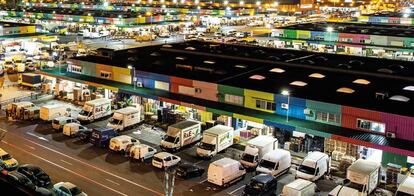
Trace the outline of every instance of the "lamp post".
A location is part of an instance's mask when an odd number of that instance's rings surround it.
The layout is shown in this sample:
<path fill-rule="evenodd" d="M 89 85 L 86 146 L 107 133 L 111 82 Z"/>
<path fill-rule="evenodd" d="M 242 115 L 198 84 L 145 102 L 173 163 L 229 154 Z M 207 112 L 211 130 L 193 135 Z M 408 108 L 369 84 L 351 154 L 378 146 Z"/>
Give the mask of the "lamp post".
<path fill-rule="evenodd" d="M 133 66 L 129 65 L 128 64 L 128 69 L 132 70 L 132 76 L 133 74 L 132 79 L 132 80 L 134 88 L 135 91 L 136 89 L 136 83 L 135 68 Z"/>
<path fill-rule="evenodd" d="M 334 31 L 333 27 L 329 27 L 331 26 L 327 27 L 326 31 L 329 33 L 329 41 L 333 41 L 331 40 L 332 38 L 332 32 Z"/>
<path fill-rule="evenodd" d="M 290 92 L 286 90 L 283 90 L 281 93 L 282 95 L 287 96 L 287 106 L 286 110 L 287 108 L 286 115 L 286 122 L 290 121 L 289 120 L 289 115 L 290 99 Z"/>

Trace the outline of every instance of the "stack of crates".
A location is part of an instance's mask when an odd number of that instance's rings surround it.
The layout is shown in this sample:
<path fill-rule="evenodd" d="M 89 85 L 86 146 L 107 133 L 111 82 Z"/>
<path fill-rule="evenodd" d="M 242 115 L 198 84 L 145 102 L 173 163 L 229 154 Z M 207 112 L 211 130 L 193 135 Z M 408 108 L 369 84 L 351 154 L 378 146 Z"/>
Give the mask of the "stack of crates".
<path fill-rule="evenodd" d="M 398 175 L 400 172 L 402 167 L 403 166 L 391 163 L 389 163 L 387 164 L 386 175 L 386 180 L 387 184 L 391 184 L 396 185 L 397 183 Z"/>

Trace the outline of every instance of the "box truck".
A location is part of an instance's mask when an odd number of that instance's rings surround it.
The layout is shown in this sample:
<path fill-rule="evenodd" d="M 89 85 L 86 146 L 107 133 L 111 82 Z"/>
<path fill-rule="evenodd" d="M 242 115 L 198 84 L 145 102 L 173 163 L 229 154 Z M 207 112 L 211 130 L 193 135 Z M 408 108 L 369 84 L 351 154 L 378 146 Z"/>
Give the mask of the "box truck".
<path fill-rule="evenodd" d="M 285 185 L 282 190 L 281 196 L 311 196 L 315 195 L 315 192 L 317 187 L 315 183 L 302 179 L 296 179 L 296 180 L 290 183 Z"/>
<path fill-rule="evenodd" d="M 41 75 L 32 73 L 24 73 L 20 75 L 19 74 L 18 80 L 18 84 L 29 87 L 33 88 L 37 88 L 41 86 Z"/>
<path fill-rule="evenodd" d="M 315 181 L 319 179 L 323 176 L 329 173 L 330 163 L 330 159 L 328 155 L 324 153 L 315 151 L 311 152 L 309 152 L 302 162 L 298 169 L 296 173 L 296 177 L 304 179 L 311 181 Z"/>
<path fill-rule="evenodd" d="M 107 127 L 109 127 L 113 128 L 118 131 L 122 131 L 128 128 L 137 126 L 140 121 L 140 109 L 139 109 L 135 107 L 127 107 L 115 111 L 112 118 L 110 120 L 107 125 Z"/>
<path fill-rule="evenodd" d="M 203 135 L 202 140 L 199 146 L 197 147 L 196 154 L 201 157 L 206 157 L 211 158 L 221 151 L 224 150 L 232 145 L 233 145 L 233 134 L 234 130 L 232 127 L 221 125 L 217 125 L 205 131 L 204 131 Z"/>
<path fill-rule="evenodd" d="M 350 166 L 348 167 L 346 176 L 349 181 L 351 182 L 349 186 L 351 188 L 357 189 L 359 191 L 359 195 L 361 196 L 365 196 L 370 194 L 377 187 L 379 183 L 380 173 L 381 164 L 376 162 L 367 160 L 359 159 Z"/>
<path fill-rule="evenodd" d="M 23 116 L 24 108 L 34 107 L 35 105 L 31 102 L 24 101 L 22 102 L 11 103 L 7 105 L 6 114 L 9 117 L 19 119 Z"/>
<path fill-rule="evenodd" d="M 111 100 L 109 99 L 104 98 L 101 98 L 97 99 L 85 102 L 85 103 L 82 110 L 77 117 L 79 121 L 86 122 L 92 122 L 95 120 L 111 115 L 112 111 L 111 110 Z"/>
<path fill-rule="evenodd" d="M 328 196 L 359 196 L 359 191 L 355 189 L 348 187 L 347 187 L 343 185 L 338 185 L 330 192 L 329 192 Z"/>
<path fill-rule="evenodd" d="M 66 106 L 58 104 L 52 104 L 54 105 L 49 105 L 41 106 L 40 109 L 40 119 L 44 120 L 45 121 L 50 121 L 57 117 L 64 116 L 68 115 L 67 114 Z"/>
<path fill-rule="evenodd" d="M 262 158 L 255 172 L 269 174 L 278 177 L 288 172 L 291 166 L 291 155 L 289 151 L 282 149 L 276 149 L 265 154 Z"/>
<path fill-rule="evenodd" d="M 166 135 L 161 142 L 160 147 L 164 150 L 168 150 L 175 151 L 183 147 L 199 141 L 201 138 L 201 126 L 200 122 L 193 121 L 189 120 L 186 120 L 169 126 L 167 130 Z"/>
<path fill-rule="evenodd" d="M 414 195 L 414 177 L 408 176 L 398 187 L 397 191 L 395 195 L 397 196 L 401 196 Z"/>
<path fill-rule="evenodd" d="M 244 179 L 246 172 L 246 171 L 241 165 L 238 161 L 228 158 L 223 158 L 221 159 L 213 162 L 209 164 L 207 178 L 210 183 L 220 186 L 226 187 L 240 180 Z"/>
<path fill-rule="evenodd" d="M 265 154 L 273 150 L 277 149 L 278 145 L 278 143 L 277 139 L 271 136 L 260 135 L 248 141 L 245 149 L 241 157 L 240 161 L 243 166 L 247 168 L 256 168 L 260 160 L 263 156 Z"/>

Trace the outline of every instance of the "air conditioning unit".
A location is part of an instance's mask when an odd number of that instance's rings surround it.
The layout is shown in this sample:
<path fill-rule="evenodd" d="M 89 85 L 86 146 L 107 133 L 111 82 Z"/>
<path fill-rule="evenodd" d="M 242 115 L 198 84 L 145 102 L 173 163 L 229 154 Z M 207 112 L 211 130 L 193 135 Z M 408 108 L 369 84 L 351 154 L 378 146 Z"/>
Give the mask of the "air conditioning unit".
<path fill-rule="evenodd" d="M 285 103 L 281 103 L 281 108 L 287 110 L 289 109 L 289 105 Z"/>
<path fill-rule="evenodd" d="M 142 82 L 136 82 L 136 86 L 139 87 L 143 87 L 143 86 Z"/>
<path fill-rule="evenodd" d="M 304 109 L 304 114 L 308 116 L 313 116 L 313 113 L 311 109 L 307 108 Z"/>
<path fill-rule="evenodd" d="M 386 135 L 386 137 L 391 138 L 396 138 L 396 137 L 395 133 L 389 132 L 387 132 Z"/>

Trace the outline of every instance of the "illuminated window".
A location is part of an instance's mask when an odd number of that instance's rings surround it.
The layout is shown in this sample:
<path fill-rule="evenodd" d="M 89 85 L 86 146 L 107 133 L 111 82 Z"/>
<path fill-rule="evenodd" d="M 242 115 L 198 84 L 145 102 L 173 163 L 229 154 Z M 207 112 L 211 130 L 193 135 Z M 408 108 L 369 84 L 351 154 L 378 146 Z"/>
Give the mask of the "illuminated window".
<path fill-rule="evenodd" d="M 278 68 L 274 68 L 270 70 L 270 72 L 279 73 L 284 73 L 285 71 L 285 70 Z"/>
<path fill-rule="evenodd" d="M 358 128 L 370 131 L 382 133 L 385 133 L 385 124 L 383 123 L 367 120 L 361 119 L 357 119 L 357 128 Z"/>
<path fill-rule="evenodd" d="M 337 114 L 330 113 L 321 111 L 316 111 L 316 120 L 318 121 L 334 123 L 340 123 L 340 116 Z"/>
<path fill-rule="evenodd" d="M 250 79 L 261 80 L 265 79 L 266 77 L 259 75 L 254 75 L 250 77 Z"/>
<path fill-rule="evenodd" d="M 310 74 L 309 77 L 321 79 L 325 77 L 325 75 L 318 73 L 312 73 L 314 74 Z"/>
<path fill-rule="evenodd" d="M 243 105 L 243 98 L 242 96 L 238 96 L 229 94 L 225 94 L 225 99 L 223 100 L 227 103 L 239 105 Z"/>
<path fill-rule="evenodd" d="M 276 106 L 274 102 L 263 100 L 261 100 L 257 99 L 256 102 L 256 108 L 268 110 L 272 110 L 272 111 L 276 110 Z"/>
<path fill-rule="evenodd" d="M 350 88 L 344 87 L 338 89 L 335 91 L 343 93 L 351 94 L 355 92 L 356 91 Z"/>

